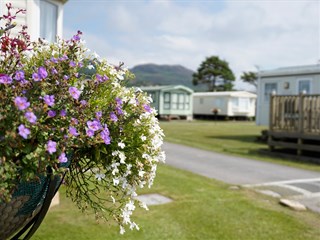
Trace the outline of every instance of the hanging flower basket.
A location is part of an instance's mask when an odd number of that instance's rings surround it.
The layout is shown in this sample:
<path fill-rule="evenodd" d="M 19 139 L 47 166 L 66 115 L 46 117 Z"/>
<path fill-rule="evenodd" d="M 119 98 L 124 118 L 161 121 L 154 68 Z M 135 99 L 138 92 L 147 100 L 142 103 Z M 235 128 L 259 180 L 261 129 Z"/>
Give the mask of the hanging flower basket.
<path fill-rule="evenodd" d="M 0 29 L 0 181 L 0 206 L 1 220 L 6 219 L 0 226 L 0 232 L 4 239 L 24 225 L 34 221 L 30 219 L 42 211 L 51 198 L 57 183 L 49 185 L 49 179 L 65 175 L 66 193 L 82 211 L 87 211 L 89 205 L 98 219 L 114 220 L 119 224 L 121 233 L 125 232 L 125 226 L 138 229 L 138 225 L 129 219 L 136 205 L 147 207 L 135 199 L 137 189 L 152 185 L 155 176 L 158 163 L 164 161 L 165 156 L 161 148 L 163 140 L 163 132 L 156 117 L 157 113 L 150 105 L 152 99 L 139 89 L 126 87 L 126 83 L 133 75 L 121 64 L 116 66 L 90 52 L 84 45 L 80 31 L 69 40 L 58 39 L 56 43 L 49 43 L 43 40 L 31 42 L 24 25 L 17 36 L 11 36 L 10 31 L 14 27 L 13 20 L 23 10 L 15 10 L 8 4 L 8 14 L 0 18 L 6 23 Z M 68 169 L 60 165 L 69 162 L 69 153 L 73 154 Z M 39 185 L 26 188 L 22 185 L 26 182 L 30 184 L 36 183 Z M 46 172 L 47 166 L 51 166 L 52 176 Z"/>
<path fill-rule="evenodd" d="M 12 239 L 16 239 L 28 231 L 26 235 L 25 239 L 29 239 L 38 227 L 43 219 L 48 209 L 52 199 L 58 189 L 62 179 L 58 176 L 52 176 L 51 168 L 48 168 L 48 176 L 40 176 L 37 181 L 18 183 L 16 191 L 12 195 L 11 201 L 2 203 L 0 205 L 0 239 L 6 239 L 15 234 L 16 234 Z"/>

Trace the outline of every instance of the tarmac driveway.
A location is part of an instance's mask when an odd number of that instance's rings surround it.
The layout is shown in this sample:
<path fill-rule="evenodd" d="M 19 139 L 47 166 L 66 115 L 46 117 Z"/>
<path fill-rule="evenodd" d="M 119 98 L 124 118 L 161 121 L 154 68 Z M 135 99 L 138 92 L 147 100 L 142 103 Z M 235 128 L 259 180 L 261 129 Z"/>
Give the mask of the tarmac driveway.
<path fill-rule="evenodd" d="M 261 161 L 257 161 L 244 158 L 226 155 L 198 149 L 171 143 L 165 143 L 163 148 L 166 153 L 166 164 L 201 175 L 235 185 L 241 185 L 247 187 L 252 187 L 272 194 L 276 197 L 283 197 L 296 200 L 302 203 L 310 209 L 320 213 L 320 172 L 304 170 L 286 166 Z"/>

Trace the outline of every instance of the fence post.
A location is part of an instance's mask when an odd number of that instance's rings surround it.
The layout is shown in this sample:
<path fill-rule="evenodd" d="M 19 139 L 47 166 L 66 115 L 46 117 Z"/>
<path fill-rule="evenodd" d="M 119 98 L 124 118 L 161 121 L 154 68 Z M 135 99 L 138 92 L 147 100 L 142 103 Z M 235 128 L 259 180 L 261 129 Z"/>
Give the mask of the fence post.
<path fill-rule="evenodd" d="M 274 112 L 274 102 L 275 94 L 273 91 L 270 95 L 269 104 L 269 127 L 268 142 L 271 143 L 272 141 L 273 124 Z M 270 151 L 272 151 L 274 150 L 274 146 L 270 144 L 269 143 L 269 147 Z"/>
<path fill-rule="evenodd" d="M 298 156 L 302 155 L 302 151 L 301 146 L 303 144 L 302 135 L 303 137 L 304 121 L 304 102 L 304 94 L 302 91 L 299 95 L 299 106 L 298 123 L 298 136 L 297 143 L 298 145 L 297 150 L 297 154 Z"/>

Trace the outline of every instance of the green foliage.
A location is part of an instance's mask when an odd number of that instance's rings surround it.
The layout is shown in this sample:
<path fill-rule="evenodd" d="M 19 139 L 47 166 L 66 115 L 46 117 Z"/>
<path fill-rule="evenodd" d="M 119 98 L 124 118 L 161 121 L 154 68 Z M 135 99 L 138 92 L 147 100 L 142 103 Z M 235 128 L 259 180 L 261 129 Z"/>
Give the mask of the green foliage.
<path fill-rule="evenodd" d="M 243 72 L 241 76 L 241 80 L 254 86 L 257 87 L 257 79 L 258 81 L 257 73 L 255 72 L 248 71 L 250 72 Z"/>
<path fill-rule="evenodd" d="M 229 91 L 233 90 L 233 81 L 235 81 L 235 77 L 227 62 L 225 60 L 221 60 L 218 56 L 212 56 L 206 58 L 200 65 L 196 73 L 193 74 L 193 80 L 192 80 L 194 85 L 203 84 L 207 84 L 208 88 L 207 91 Z"/>

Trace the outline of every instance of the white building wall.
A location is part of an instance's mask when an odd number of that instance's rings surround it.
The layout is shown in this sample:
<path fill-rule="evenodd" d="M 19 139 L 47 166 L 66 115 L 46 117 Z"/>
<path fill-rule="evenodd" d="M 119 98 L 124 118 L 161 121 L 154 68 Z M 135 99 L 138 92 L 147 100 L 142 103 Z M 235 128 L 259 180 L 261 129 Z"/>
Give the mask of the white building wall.
<path fill-rule="evenodd" d="M 27 14 L 19 14 L 16 20 L 17 24 L 21 26 L 22 25 L 27 25 L 28 29 L 27 31 L 32 41 L 37 40 L 40 36 L 40 26 L 41 22 L 40 15 L 40 0 L 0 0 L 0 14 L 1 16 L 7 12 L 6 3 L 12 3 L 13 8 L 21 9 L 25 9 Z M 63 2 L 56 0 L 45 0 L 54 4 L 58 7 L 57 30 L 57 35 L 62 38 L 63 30 Z M 21 28 L 17 27 L 12 30 L 12 34 L 17 34 L 20 29 Z"/>
<path fill-rule="evenodd" d="M 310 90 L 310 94 L 320 94 L 320 74 L 304 74 L 292 76 L 281 76 L 263 77 L 259 80 L 257 108 L 257 112 L 256 125 L 269 125 L 269 115 L 270 105 L 268 99 L 265 94 L 266 84 L 275 83 L 277 84 L 277 88 L 274 94 L 281 95 L 296 95 L 300 94 L 299 91 L 299 81 L 304 80 L 310 80 L 311 85 Z"/>
<path fill-rule="evenodd" d="M 238 94 L 242 96 L 222 95 L 209 95 L 206 93 L 203 94 L 195 93 L 193 99 L 194 104 L 193 105 L 193 113 L 196 115 L 213 115 L 212 110 L 215 108 L 219 109 L 219 115 L 228 116 L 242 116 L 253 117 L 255 116 L 255 112 L 256 98 L 251 95 L 253 94 Z M 244 109 L 234 105 L 234 101 L 241 101 L 238 99 L 245 99 L 248 101 L 248 105 L 246 109 Z"/>

